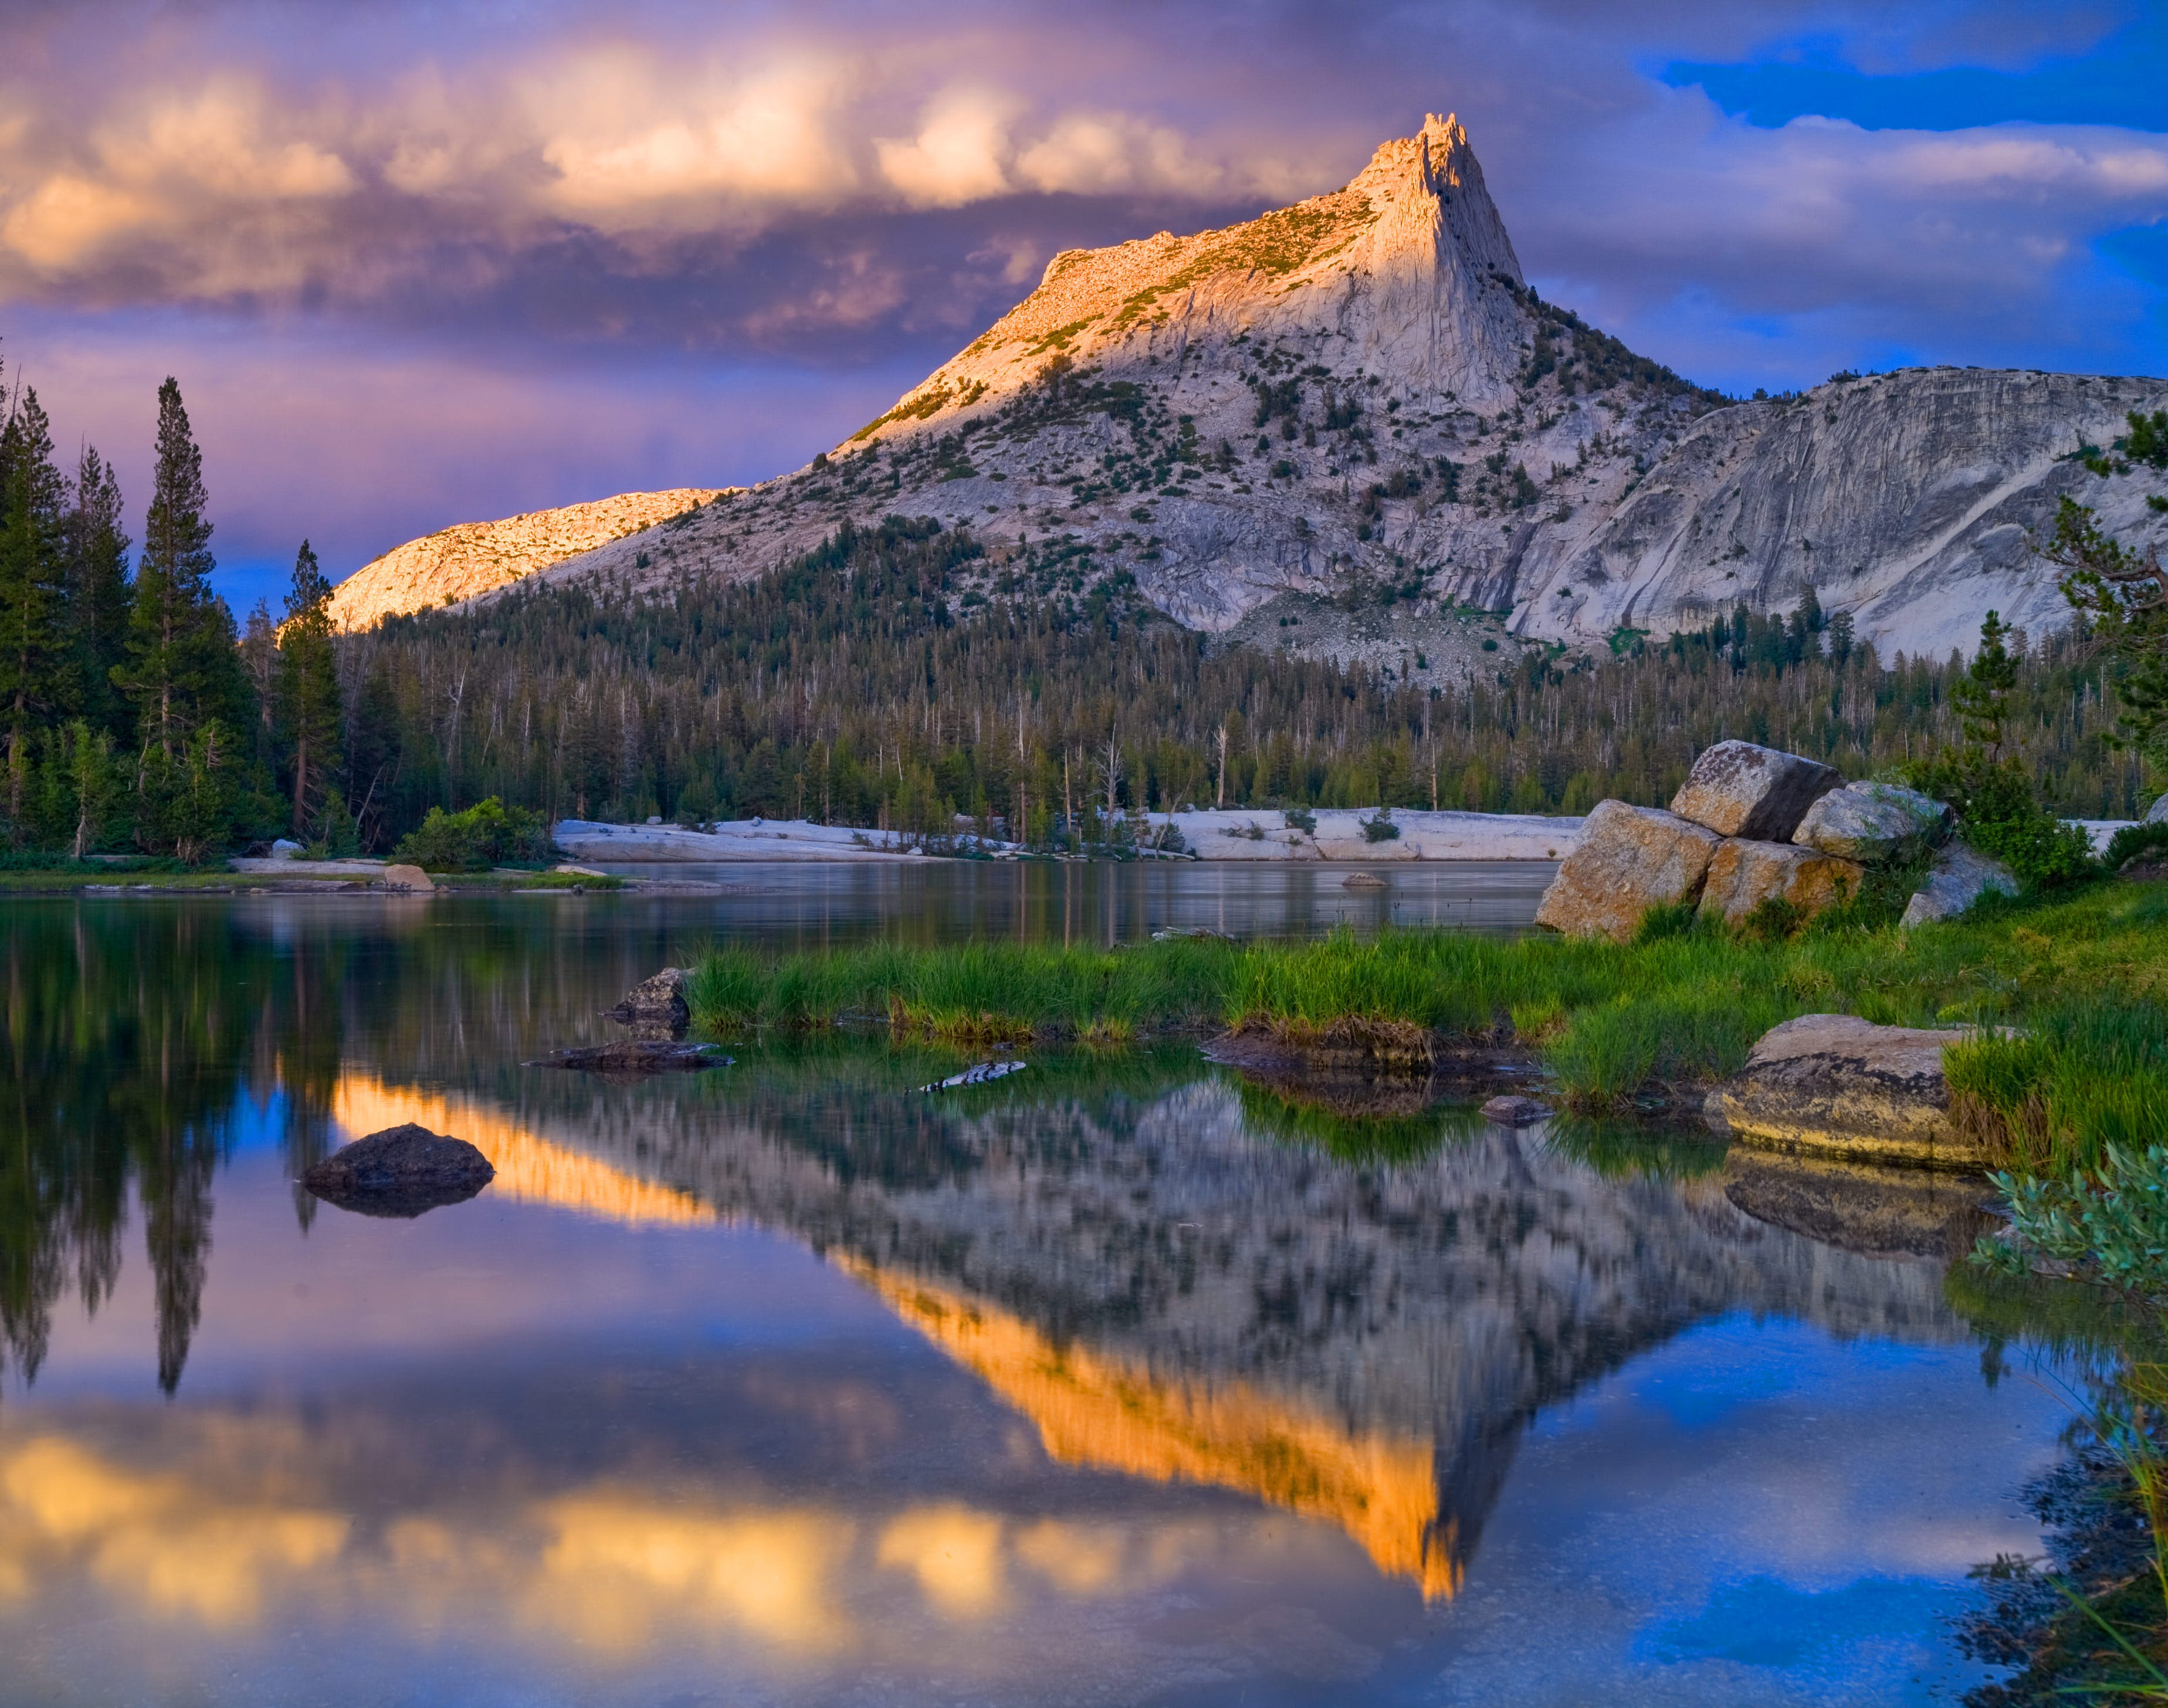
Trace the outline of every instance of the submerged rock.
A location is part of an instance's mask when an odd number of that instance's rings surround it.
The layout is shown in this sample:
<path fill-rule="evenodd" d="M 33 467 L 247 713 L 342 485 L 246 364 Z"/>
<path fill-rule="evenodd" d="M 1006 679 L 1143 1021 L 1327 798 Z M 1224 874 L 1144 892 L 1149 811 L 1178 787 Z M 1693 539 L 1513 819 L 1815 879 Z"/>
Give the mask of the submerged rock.
<path fill-rule="evenodd" d="M 1539 904 L 1535 922 L 1569 935 L 1605 936 L 1622 942 L 1630 939 L 1650 908 L 1698 899 L 1720 839 L 1711 830 L 1670 813 L 1606 799 L 1588 816 L 1581 843 L 1563 862 Z"/>
<path fill-rule="evenodd" d="M 1500 1095 L 1490 1098 L 1481 1106 L 1480 1112 L 1487 1121 L 1503 1127 L 1517 1127 L 1531 1125 L 1549 1118 L 1552 1112 L 1549 1106 L 1534 1099 L 1516 1095 Z"/>
<path fill-rule="evenodd" d="M 1795 755 L 1740 740 L 1725 740 L 1703 750 L 1671 802 L 1671 812 L 1725 836 L 1768 841 L 1788 841 L 1812 803 L 1842 782 L 1835 769 Z"/>
<path fill-rule="evenodd" d="M 1854 861 L 1788 844 L 1728 838 L 1719 846 L 1710 862 L 1700 904 L 1701 913 L 1737 926 L 1765 902 L 1781 899 L 1804 916 L 1811 917 L 1857 895 L 1866 869 Z"/>
<path fill-rule="evenodd" d="M 635 1029 L 635 1038 L 645 1040 L 682 1039 L 689 1026 L 690 1012 L 686 993 L 691 973 L 685 968 L 667 968 L 633 988 L 614 1006 L 605 1011 L 608 1018 Z"/>
<path fill-rule="evenodd" d="M 1962 1137 L 1950 1117 L 1942 1051 L 1966 1036 L 1964 1032 L 1883 1026 L 1847 1015 L 1810 1015 L 1778 1025 L 1757 1042 L 1742 1072 L 1710 1093 L 1707 1111 L 1739 1141 L 1752 1145 L 1920 1167 L 1969 1170 L 1988 1164 L 1977 1141 Z"/>
<path fill-rule="evenodd" d="M 2008 867 L 1980 853 L 1958 841 L 1942 850 L 1922 888 L 1910 897 L 1900 924 L 1905 927 L 1957 918 L 1989 892 L 2016 896 L 2020 887 Z"/>
<path fill-rule="evenodd" d="M 1900 857 L 1911 849 L 1937 846 L 1947 839 L 1955 820 L 1951 807 L 1919 792 L 1886 783 L 1860 781 L 1822 795 L 1812 804 L 1791 839 L 1794 843 L 1829 854 L 1871 864 Z"/>
<path fill-rule="evenodd" d="M 1358 871 L 1348 874 L 1342 881 L 1342 887 L 1346 888 L 1386 888 L 1386 881 L 1374 874 L 1366 871 Z"/>
<path fill-rule="evenodd" d="M 709 1068 L 732 1065 L 735 1060 L 714 1044 L 683 1042 L 665 1039 L 634 1038 L 598 1046 L 573 1047 L 552 1052 L 548 1057 L 523 1064 L 611 1074 L 635 1074 L 668 1071 L 695 1071 Z"/>
<path fill-rule="evenodd" d="M 364 1214 L 412 1218 L 430 1209 L 463 1201 L 478 1194 L 494 1176 L 494 1167 L 479 1148 L 464 1140 L 437 1134 L 417 1124 L 410 1123 L 375 1132 L 344 1147 L 313 1165 L 301 1177 L 302 1184 L 315 1196 L 337 1207 Z"/>

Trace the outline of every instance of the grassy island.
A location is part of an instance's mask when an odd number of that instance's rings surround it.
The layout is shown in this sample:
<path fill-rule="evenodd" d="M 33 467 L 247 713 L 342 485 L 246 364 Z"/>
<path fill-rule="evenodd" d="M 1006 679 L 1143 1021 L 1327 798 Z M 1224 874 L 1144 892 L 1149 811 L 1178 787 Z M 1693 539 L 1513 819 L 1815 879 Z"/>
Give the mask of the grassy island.
<path fill-rule="evenodd" d="M 1953 1079 L 2006 1113 L 2012 1141 L 2035 1148 L 2011 1159 L 2042 1164 L 2089 1149 L 2088 1133 L 2138 1137 L 2146 1101 L 2168 1122 L 2168 1068 L 2158 1045 L 2168 1021 L 2168 885 L 2103 879 L 2053 899 L 1984 904 L 1963 921 L 1910 931 L 1838 918 L 1788 937 L 1761 940 L 1658 913 L 1631 944 L 1535 936 L 1509 941 L 1442 930 L 1395 930 L 1361 941 L 1346 933 L 1300 943 L 1182 938 L 1108 949 L 987 943 L 927 948 L 890 945 L 776 956 L 736 947 L 711 952 L 697 968 L 688 995 L 697 1021 L 718 1036 L 869 1023 L 962 1043 L 1068 1039 L 1101 1042 L 1253 1030 L 1299 1042 L 1359 1027 L 1390 1057 L 1476 1042 L 1512 1043 L 1538 1057 L 1569 1102 L 1607 1108 L 1730 1074 L 1767 1029 L 1804 1012 L 1849 1012 L 1883 1024 L 2020 1026 L 2029 1034 L 2025 1047 L 1972 1046 L 1952 1060 Z M 2129 1115 L 2101 1125 L 2109 1104 Z"/>

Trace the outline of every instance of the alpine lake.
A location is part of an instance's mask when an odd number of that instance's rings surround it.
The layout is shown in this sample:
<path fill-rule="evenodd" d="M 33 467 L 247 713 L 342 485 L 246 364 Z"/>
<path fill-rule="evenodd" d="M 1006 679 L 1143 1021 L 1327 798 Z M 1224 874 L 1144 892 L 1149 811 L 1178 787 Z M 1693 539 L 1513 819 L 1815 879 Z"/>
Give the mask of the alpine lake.
<path fill-rule="evenodd" d="M 1958 1640 L 1984 1562 L 2041 1551 L 2022 1494 L 2076 1428 L 2096 1332 L 2073 1289 L 2014 1288 L 1965 1264 L 1983 1185 L 1916 1177 L 1805 1217 L 1772 1159 L 1727 1151 L 1704 1132 L 1557 1122 L 1510 1132 L 1448 1101 L 1352 1114 L 1214 1065 L 1193 1045 L 1043 1051 L 997 1083 L 928 1094 L 973 1058 L 864 1032 L 731 1044 L 732 1065 L 624 1081 L 529 1064 L 551 1049 L 621 1036 L 601 1012 L 635 983 L 716 942 L 1137 939 L 1161 926 L 1281 935 L 1398 924 L 1527 930 L 1548 866 L 1381 867 L 1384 888 L 1349 891 L 1330 867 L 941 865 L 730 867 L 717 895 L 66 897 L 0 902 L 5 1072 L 0 1108 L 0 1704 L 643 1705 L 1889 1704 L 1957 1700 L 1990 1676 Z M 497 1171 L 480 1196 L 409 1218 L 355 1214 L 316 1200 L 296 1177 L 344 1141 L 411 1121 L 480 1146 Z"/>

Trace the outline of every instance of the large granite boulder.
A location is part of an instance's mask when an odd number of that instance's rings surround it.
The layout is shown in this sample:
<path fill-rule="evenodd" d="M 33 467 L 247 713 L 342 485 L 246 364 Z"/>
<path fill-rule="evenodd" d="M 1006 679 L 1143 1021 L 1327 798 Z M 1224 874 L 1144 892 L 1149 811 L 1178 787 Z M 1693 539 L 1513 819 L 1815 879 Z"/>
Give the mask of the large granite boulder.
<path fill-rule="evenodd" d="M 1618 942 L 1629 941 L 1650 909 L 1697 899 L 1720 839 L 1710 830 L 1670 813 L 1607 799 L 1597 804 L 1586 820 L 1581 841 L 1561 865 L 1535 914 L 1537 923 L 1569 935 L 1605 936 Z"/>
<path fill-rule="evenodd" d="M 687 994 L 690 975 L 686 968 L 667 968 L 633 987 L 618 1004 L 606 1011 L 606 1017 L 632 1028 L 637 1039 L 659 1041 L 683 1038 L 689 1025 L 690 1013 Z"/>
<path fill-rule="evenodd" d="M 421 894 L 433 893 L 436 886 L 423 868 L 415 865 L 394 863 L 385 866 L 379 880 L 386 889 Z"/>
<path fill-rule="evenodd" d="M 1939 853 L 1923 887 L 1911 896 L 1900 923 L 1905 928 L 1961 916 L 1982 896 L 1990 892 L 2015 896 L 2019 891 L 2018 883 L 2006 865 L 1977 852 L 1961 842 L 1953 842 Z"/>
<path fill-rule="evenodd" d="M 1811 804 L 1843 781 L 1835 769 L 1803 757 L 1740 740 L 1725 740 L 1703 751 L 1671 804 L 1672 813 L 1725 836 L 1779 842 L 1789 840 Z"/>
<path fill-rule="evenodd" d="M 1719 844 L 1710 862 L 1700 903 L 1701 915 L 1719 918 L 1728 926 L 1737 926 L 1765 902 L 1778 899 L 1789 904 L 1803 917 L 1811 917 L 1857 895 L 1866 868 L 1854 861 L 1788 844 L 1728 838 Z"/>
<path fill-rule="evenodd" d="M 367 1136 L 332 1154 L 304 1172 L 301 1183 L 314 1195 L 342 1208 L 370 1215 L 412 1218 L 429 1209 L 473 1198 L 494 1176 L 494 1167 L 479 1148 L 464 1140 L 439 1135 L 413 1122 Z"/>
<path fill-rule="evenodd" d="M 1978 1170 L 1988 1164 L 1977 1143 L 1961 1136 L 1950 1117 L 1942 1052 L 1965 1032 L 1878 1026 L 1849 1016 L 1810 1015 L 1777 1026 L 1759 1040 L 1742 1072 L 1713 1091 L 1707 1106 L 1713 1122 L 1728 1127 L 1736 1140 L 1755 1146 L 1913 1166 Z"/>
<path fill-rule="evenodd" d="M 1912 851 L 1937 846 L 1947 841 L 1956 820 L 1952 808 L 1919 792 L 1882 782 L 1858 782 L 1825 793 L 1812 803 L 1791 839 L 1795 844 L 1870 865 L 1900 857 Z"/>
<path fill-rule="evenodd" d="M 2165 793 L 2153 804 L 2145 814 L 2142 822 L 2148 823 L 2168 822 L 2168 793 Z"/>

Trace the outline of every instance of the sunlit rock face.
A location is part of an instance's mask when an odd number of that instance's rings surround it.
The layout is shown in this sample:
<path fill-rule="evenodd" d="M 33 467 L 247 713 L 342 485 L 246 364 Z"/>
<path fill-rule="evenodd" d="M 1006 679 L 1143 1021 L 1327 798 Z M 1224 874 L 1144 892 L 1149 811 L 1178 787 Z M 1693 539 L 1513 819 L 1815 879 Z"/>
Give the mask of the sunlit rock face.
<path fill-rule="evenodd" d="M 400 546 L 364 565 L 335 588 L 331 606 L 334 625 L 343 629 L 365 629 L 382 618 L 475 597 L 614 539 L 662 524 L 718 496 L 715 489 L 678 489 L 664 491 L 626 494 L 596 501 L 533 512 L 500 521 L 459 524 Z"/>
<path fill-rule="evenodd" d="M 1735 403 L 1692 385 L 1530 293 L 1467 135 L 1455 119 L 1431 117 L 1416 135 L 1387 142 L 1347 187 L 1223 229 L 1059 253 L 1031 295 L 880 416 L 808 468 L 710 504 L 684 522 L 605 544 L 549 572 L 651 587 L 678 577 L 746 579 L 817 544 L 842 522 L 901 513 L 968 527 L 990 547 L 981 591 L 997 599 L 1049 589 L 996 586 L 1031 543 L 1065 538 L 1092 550 L 1070 563 L 1089 579 L 1128 576 L 1149 604 L 1188 627 L 1221 633 L 1274 597 L 1393 593 L 1401 611 L 1501 611 L 1521 637 L 1591 646 L 1627 628 L 1661 635 L 1747 607 L 1788 612 L 1809 590 L 1887 655 L 1969 644 L 1988 607 L 2036 632 L 2068 621 L 2059 595 L 2032 549 L 2064 495 L 2079 495 L 2126 538 L 2160 525 L 2145 502 L 2168 479 L 2144 467 L 2103 480 L 2075 455 L 2123 434 L 2125 411 L 2168 406 L 2163 381 L 1941 368 L 1826 384 L 1797 397 Z M 1301 650 L 1318 641 L 1283 625 L 1250 642 Z M 1500 660 L 1470 652 L 1443 667 L 1447 676 L 1495 671 Z"/>

